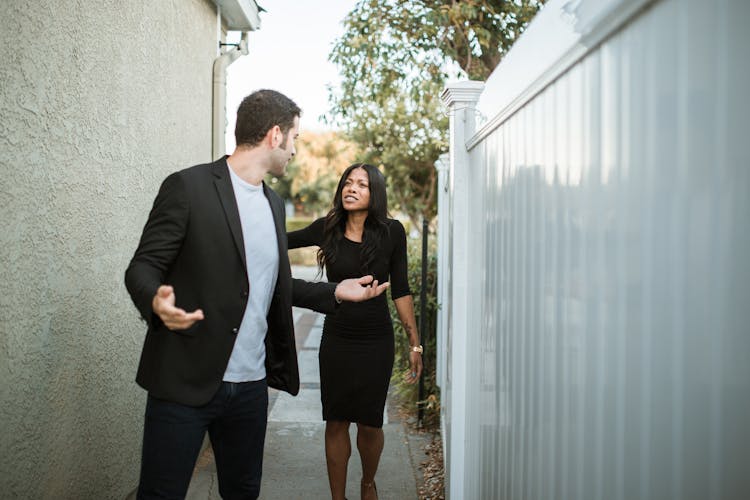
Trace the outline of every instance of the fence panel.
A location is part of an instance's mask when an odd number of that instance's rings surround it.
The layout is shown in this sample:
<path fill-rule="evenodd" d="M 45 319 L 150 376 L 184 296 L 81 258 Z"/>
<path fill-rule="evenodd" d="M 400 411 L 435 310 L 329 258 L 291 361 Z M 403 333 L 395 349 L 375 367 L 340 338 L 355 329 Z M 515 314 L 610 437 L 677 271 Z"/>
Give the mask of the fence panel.
<path fill-rule="evenodd" d="M 501 109 L 482 108 L 482 100 L 513 77 L 512 66 L 501 66 L 489 80 L 478 102 L 488 124 L 470 137 L 452 137 L 452 148 L 465 151 L 465 158 L 452 152 L 451 175 L 460 177 L 462 169 L 481 180 L 466 220 L 453 217 L 449 224 L 481 232 L 477 261 L 466 265 L 473 283 L 459 317 L 480 313 L 479 332 L 462 331 L 470 322 L 456 322 L 455 297 L 443 290 L 442 328 L 452 329 L 440 348 L 450 351 L 457 335 L 464 335 L 479 353 L 465 357 L 465 388 L 443 378 L 443 392 L 477 394 L 466 398 L 468 408 L 454 408 L 448 398 L 442 411 L 447 423 L 460 410 L 470 431 L 461 430 L 462 442 L 450 439 L 458 432 L 451 424 L 445 446 L 450 498 L 513 499 L 750 499 L 750 225 L 750 106 L 747 94 L 750 84 L 750 36 L 743 26 L 750 17 L 750 2 L 739 1 L 664 0 L 643 5 L 618 26 L 593 25 L 588 32 L 609 29 L 593 46 L 578 49 L 580 57 L 560 69 L 522 102 L 508 98 Z M 566 16 L 565 2 L 551 1 L 539 16 Z M 457 467 L 455 448 L 461 448 L 467 466 Z M 452 363 L 453 379 L 461 365 Z M 546 36 L 530 29 L 529 36 Z"/>

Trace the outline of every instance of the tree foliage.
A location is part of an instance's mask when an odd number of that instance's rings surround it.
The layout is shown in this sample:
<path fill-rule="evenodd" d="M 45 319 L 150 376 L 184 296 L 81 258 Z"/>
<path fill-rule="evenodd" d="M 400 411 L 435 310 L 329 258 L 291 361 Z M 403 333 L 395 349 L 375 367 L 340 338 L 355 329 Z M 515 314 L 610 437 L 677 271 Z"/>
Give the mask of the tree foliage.
<path fill-rule="evenodd" d="M 436 175 L 434 164 L 440 154 L 447 151 L 448 119 L 439 97 L 448 78 L 486 79 L 541 6 L 544 0 L 360 0 L 344 20 L 345 34 L 336 42 L 329 59 L 337 65 L 342 76 L 341 92 L 330 94 L 332 116 L 362 149 L 362 160 L 382 166 L 389 181 L 389 194 L 392 207 L 403 210 L 416 221 L 422 213 L 430 219 L 434 214 L 436 203 Z"/>

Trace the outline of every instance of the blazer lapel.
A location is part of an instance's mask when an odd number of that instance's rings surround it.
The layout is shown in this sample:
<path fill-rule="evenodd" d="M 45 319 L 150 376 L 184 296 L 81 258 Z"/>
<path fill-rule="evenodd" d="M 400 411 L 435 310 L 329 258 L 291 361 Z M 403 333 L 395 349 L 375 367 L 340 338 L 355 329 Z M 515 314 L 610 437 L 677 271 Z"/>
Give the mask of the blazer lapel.
<path fill-rule="evenodd" d="M 247 268 L 245 249 L 240 218 L 236 200 L 228 169 L 225 157 L 214 164 L 213 173 L 215 177 L 214 181 L 229 227 L 231 231 L 236 248 L 240 255 L 245 271 Z"/>

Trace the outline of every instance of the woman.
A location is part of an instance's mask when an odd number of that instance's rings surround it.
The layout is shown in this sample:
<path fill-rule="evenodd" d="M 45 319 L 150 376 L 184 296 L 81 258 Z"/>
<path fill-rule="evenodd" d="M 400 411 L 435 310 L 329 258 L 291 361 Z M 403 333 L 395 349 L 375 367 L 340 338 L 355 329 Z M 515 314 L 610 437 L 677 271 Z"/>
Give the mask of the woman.
<path fill-rule="evenodd" d="M 326 316 L 319 356 L 323 418 L 326 422 L 325 446 L 330 488 L 333 500 L 344 500 L 348 462 L 351 452 L 349 428 L 351 421 L 357 424 L 357 444 L 362 464 L 361 499 L 377 499 L 375 476 L 384 443 L 382 427 L 385 402 L 394 360 L 394 336 L 386 296 L 382 295 L 362 303 L 342 302 L 336 314 Z M 332 208 L 325 218 L 318 219 L 306 228 L 288 234 L 289 248 L 318 245 L 317 259 L 320 270 L 325 269 L 329 280 L 334 281 L 371 274 L 382 284 L 390 279 L 392 296 L 400 319 L 408 335 L 410 346 L 410 369 L 405 376 L 409 383 L 416 383 L 422 371 L 421 348 L 417 331 L 412 297 L 408 286 L 405 230 L 399 221 L 387 218 L 387 201 L 385 180 L 381 172 L 372 165 L 358 163 L 347 168 L 339 182 Z"/>

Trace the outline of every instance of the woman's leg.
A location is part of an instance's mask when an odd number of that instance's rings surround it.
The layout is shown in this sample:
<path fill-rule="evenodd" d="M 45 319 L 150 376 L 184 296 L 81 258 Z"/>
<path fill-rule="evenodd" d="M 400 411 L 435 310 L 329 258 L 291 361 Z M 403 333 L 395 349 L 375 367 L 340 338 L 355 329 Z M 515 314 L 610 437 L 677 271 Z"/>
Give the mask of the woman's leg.
<path fill-rule="evenodd" d="M 362 468 L 363 474 L 361 491 L 362 499 L 377 499 L 377 494 L 374 481 L 380 458 L 384 445 L 384 434 L 382 428 L 373 427 L 362 424 L 358 424 L 357 444 L 362 464 Z"/>
<path fill-rule="evenodd" d="M 349 435 L 349 427 L 350 423 L 346 421 L 327 421 L 325 432 L 325 446 L 326 458 L 330 489 L 333 500 L 345 500 L 346 481 L 348 461 L 351 454 L 351 445 Z"/>

